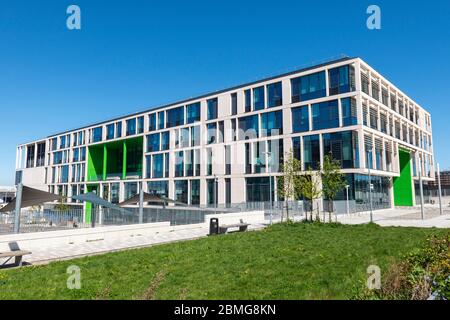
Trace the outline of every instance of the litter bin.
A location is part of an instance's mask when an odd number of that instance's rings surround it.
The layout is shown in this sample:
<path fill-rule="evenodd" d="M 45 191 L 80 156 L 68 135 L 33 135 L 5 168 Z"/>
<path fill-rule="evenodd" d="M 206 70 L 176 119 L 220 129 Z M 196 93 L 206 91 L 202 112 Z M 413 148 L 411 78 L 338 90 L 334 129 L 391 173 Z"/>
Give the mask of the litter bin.
<path fill-rule="evenodd" d="M 210 220 L 210 224 L 209 235 L 215 235 L 219 233 L 219 222 L 218 218 L 211 218 Z"/>

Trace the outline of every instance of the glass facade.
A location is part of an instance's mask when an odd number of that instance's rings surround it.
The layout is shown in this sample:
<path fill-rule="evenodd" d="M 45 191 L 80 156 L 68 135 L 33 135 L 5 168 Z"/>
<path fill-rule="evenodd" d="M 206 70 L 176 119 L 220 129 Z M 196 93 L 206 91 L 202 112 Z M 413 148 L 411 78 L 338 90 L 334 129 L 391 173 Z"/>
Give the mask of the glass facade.
<path fill-rule="evenodd" d="M 175 201 L 182 202 L 180 203 L 188 204 L 188 180 L 176 180 L 175 183 Z"/>
<path fill-rule="evenodd" d="M 349 65 L 344 66 L 332 69 L 329 70 L 329 94 L 334 95 L 348 92 L 355 91 L 355 74 L 354 67 Z"/>
<path fill-rule="evenodd" d="M 265 108 L 265 98 L 264 87 L 262 86 L 263 87 L 258 87 L 253 89 L 253 109 L 254 111 L 261 110 Z"/>
<path fill-rule="evenodd" d="M 148 182 L 148 193 L 165 197 L 168 197 L 169 194 L 168 189 L 168 181 L 164 180 L 159 180 L 161 181 L 152 181 Z"/>
<path fill-rule="evenodd" d="M 102 127 L 99 127 L 92 129 L 92 141 L 93 143 L 102 141 Z"/>
<path fill-rule="evenodd" d="M 270 184 L 269 186 L 270 181 L 269 177 L 254 177 L 250 178 L 246 178 L 246 198 L 247 202 L 270 202 Z M 272 184 L 272 199 L 274 199 L 274 189 L 273 185 L 275 180 L 273 178 L 271 182 Z"/>
<path fill-rule="evenodd" d="M 155 113 L 153 113 L 149 115 L 149 131 L 153 131 L 157 130 L 157 114 Z"/>
<path fill-rule="evenodd" d="M 267 86 L 268 98 L 268 107 L 274 107 L 281 106 L 282 104 L 282 83 L 280 82 L 276 82 L 278 83 L 274 83 Z"/>
<path fill-rule="evenodd" d="M 153 152 L 160 151 L 160 133 L 156 133 L 156 134 L 147 135 L 147 152 Z"/>
<path fill-rule="evenodd" d="M 313 130 L 317 130 L 334 128 L 339 127 L 339 119 L 338 100 L 333 100 L 311 105 L 312 113 L 312 120 Z"/>
<path fill-rule="evenodd" d="M 209 120 L 216 119 L 218 116 L 218 99 L 216 98 L 211 99 L 207 100 L 207 120 Z"/>
<path fill-rule="evenodd" d="M 282 111 L 276 111 L 274 112 L 270 112 L 261 114 L 261 136 L 266 136 L 279 135 L 283 134 L 283 124 Z"/>
<path fill-rule="evenodd" d="M 136 133 L 136 119 L 130 119 L 126 121 L 126 135 L 128 136 L 137 134 Z"/>
<path fill-rule="evenodd" d="M 293 126 L 292 130 L 294 133 L 303 132 L 309 131 L 309 111 L 308 106 L 301 106 L 303 107 L 299 107 L 293 108 L 291 109 L 292 115 L 292 126 Z"/>
<path fill-rule="evenodd" d="M 183 106 L 168 110 L 167 111 L 166 128 L 169 128 L 177 126 L 184 125 L 184 106 Z"/>
<path fill-rule="evenodd" d="M 199 205 L 200 203 L 200 180 L 190 180 L 190 194 L 191 200 L 190 204 L 193 205 Z"/>
<path fill-rule="evenodd" d="M 291 97 L 292 103 L 314 99 L 324 97 L 326 96 L 326 86 L 325 71 L 320 72 L 292 79 L 291 82 Z"/>
<path fill-rule="evenodd" d="M 310 135 L 312 136 L 307 136 L 303 137 L 304 161 L 304 169 L 307 170 L 311 169 L 316 170 L 318 167 L 319 162 L 320 164 L 320 136 L 318 135 Z"/>
<path fill-rule="evenodd" d="M 164 169 L 164 155 L 162 154 L 154 154 L 153 157 L 152 167 L 153 173 L 152 177 L 155 178 L 161 178 L 163 177 Z"/>
<path fill-rule="evenodd" d="M 240 140 L 257 138 L 259 135 L 258 115 L 251 115 L 253 116 L 249 116 L 243 117 L 238 119 L 239 123 L 239 138 Z"/>
<path fill-rule="evenodd" d="M 324 155 L 330 154 L 334 160 L 338 160 L 341 165 L 341 167 L 345 169 L 350 168 L 359 168 L 359 163 L 358 140 L 357 132 L 349 131 L 339 132 L 324 134 L 322 135 L 323 141 L 323 151 Z"/>
<path fill-rule="evenodd" d="M 357 112 L 356 99 L 352 98 L 343 98 L 345 99 L 341 99 L 342 117 L 342 122 L 343 126 L 349 126 L 356 125 L 357 123 Z"/>
<path fill-rule="evenodd" d="M 200 106 L 201 106 L 200 102 L 198 102 L 193 104 L 187 105 L 187 123 L 189 124 L 200 121 L 201 113 Z"/>

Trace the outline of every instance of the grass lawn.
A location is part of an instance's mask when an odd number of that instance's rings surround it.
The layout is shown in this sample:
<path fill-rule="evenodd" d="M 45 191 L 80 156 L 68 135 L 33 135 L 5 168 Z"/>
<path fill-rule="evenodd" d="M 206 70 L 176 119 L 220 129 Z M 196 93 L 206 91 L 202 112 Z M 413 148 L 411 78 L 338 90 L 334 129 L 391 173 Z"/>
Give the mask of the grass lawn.
<path fill-rule="evenodd" d="M 344 299 L 352 297 L 356 289 L 365 285 L 367 267 L 373 263 L 385 270 L 389 264 L 414 248 L 423 245 L 426 238 L 435 234 L 444 234 L 449 230 L 437 229 L 379 227 L 375 225 L 363 225 L 309 224 L 299 223 L 294 225 L 279 224 L 262 231 L 237 233 L 108 254 L 52 263 L 48 265 L 27 267 L 0 271 L 0 299 Z M 68 276 L 66 272 L 69 265 L 80 266 L 82 288 L 78 290 L 68 290 L 66 284 Z"/>

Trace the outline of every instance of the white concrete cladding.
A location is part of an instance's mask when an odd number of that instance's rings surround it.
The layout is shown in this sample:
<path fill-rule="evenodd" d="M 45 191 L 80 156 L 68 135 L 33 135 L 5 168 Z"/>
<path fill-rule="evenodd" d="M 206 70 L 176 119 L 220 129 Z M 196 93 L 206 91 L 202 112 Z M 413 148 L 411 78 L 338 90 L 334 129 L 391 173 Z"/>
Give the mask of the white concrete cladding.
<path fill-rule="evenodd" d="M 51 136 L 45 139 L 18 146 L 16 168 L 22 175 L 23 182 L 56 193 L 62 193 L 70 198 L 73 193 L 86 192 L 89 185 L 97 185 L 100 193 L 108 192 L 107 197 L 111 198 L 113 183 L 117 187 L 120 202 L 127 197 L 126 184 L 132 182 L 143 182 L 144 191 L 149 191 L 148 182 L 167 182 L 168 197 L 178 198 L 176 181 L 189 181 L 185 184 L 178 183 L 186 194 L 188 203 L 211 204 L 211 181 L 217 178 L 217 199 L 219 204 L 244 202 L 248 200 L 246 179 L 269 176 L 268 154 L 262 155 L 269 148 L 274 148 L 271 142 L 280 140 L 285 154 L 293 148 L 293 138 L 299 138 L 300 144 L 299 155 L 303 163 L 305 158 L 305 137 L 318 134 L 320 149 L 320 161 L 324 161 L 324 137 L 331 133 L 354 131 L 359 165 L 343 169 L 344 173 L 368 174 L 367 158 L 372 160 L 372 175 L 392 178 L 399 176 L 398 147 L 411 151 L 413 158 L 412 168 L 414 179 L 418 178 L 418 169 L 421 164 L 425 182 L 434 179 L 434 164 L 431 119 L 429 113 L 367 64 L 359 58 L 344 58 L 319 65 L 172 104 Z M 89 147 L 125 140 L 142 136 L 142 176 L 105 177 L 93 180 L 88 177 Z M 317 73 L 325 71 L 326 95 L 296 102 L 292 99 L 292 79 Z M 336 101 L 338 109 L 338 123 L 330 128 L 317 129 L 313 127 L 314 120 L 313 109 L 318 103 Z M 354 72 L 351 87 L 355 88 L 339 92 L 331 92 L 329 70 L 349 65 Z M 281 111 L 282 134 L 267 136 L 261 134 L 264 114 Z M 235 138 L 235 131 L 241 128 L 239 119 L 253 115 L 257 117 L 259 136 L 246 139 Z M 170 142 L 168 150 L 151 150 L 147 148 L 150 135 L 169 131 Z M 308 130 L 294 132 L 293 127 L 299 120 L 292 117 L 292 109 L 302 106 L 308 109 Z M 269 107 L 269 84 L 281 83 L 281 104 Z M 176 120 L 168 111 L 183 106 L 184 123 L 168 128 L 165 122 Z M 200 102 L 200 120 L 187 124 L 188 110 L 185 106 Z M 136 130 L 135 134 L 127 135 L 128 120 L 136 119 L 143 117 L 141 130 Z M 208 128 L 215 124 L 218 131 L 223 131 L 223 138 L 217 138 L 214 143 L 208 143 Z M 264 109 L 255 110 L 254 105 L 258 97 L 254 89 L 264 87 Z M 217 98 L 217 117 L 208 121 L 208 100 Z M 155 157 L 163 159 L 162 176 L 154 174 Z M 181 176 L 176 174 L 178 153 L 182 150 L 184 162 Z M 38 161 L 38 144 L 45 140 L 45 161 Z M 199 127 L 201 142 L 193 144 L 193 127 Z M 344 109 L 343 102 L 347 97 L 354 101 L 354 109 Z M 374 156 L 381 150 L 380 159 L 365 156 L 369 147 Z M 193 155 L 193 174 L 188 174 L 190 169 L 188 160 Z M 343 117 L 354 116 L 355 122 L 347 124 Z M 194 180 L 199 180 L 199 195 L 194 188 Z M 152 127 L 150 116 L 154 114 L 156 127 Z M 169 167 L 166 171 L 165 153 L 169 158 Z M 158 127 L 161 117 L 164 116 L 164 127 Z M 246 90 L 250 90 L 250 101 L 247 102 Z M 272 176 L 280 175 L 277 171 L 272 169 Z M 163 137 L 157 138 L 161 145 Z M 139 128 L 139 120 L 134 124 Z M 195 168 L 200 164 L 200 172 Z M 35 152 L 32 158 L 29 152 Z M 250 102 L 250 109 L 245 106 Z M 232 165 L 228 168 L 227 161 Z M 255 159 L 255 153 L 260 156 Z"/>

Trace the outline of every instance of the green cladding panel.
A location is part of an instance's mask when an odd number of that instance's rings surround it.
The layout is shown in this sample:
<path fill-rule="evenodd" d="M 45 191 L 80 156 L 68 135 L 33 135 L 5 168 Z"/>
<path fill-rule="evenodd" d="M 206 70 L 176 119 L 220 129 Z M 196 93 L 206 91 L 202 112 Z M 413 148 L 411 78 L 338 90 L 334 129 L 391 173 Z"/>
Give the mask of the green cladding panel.
<path fill-rule="evenodd" d="M 394 202 L 396 206 L 413 206 L 413 190 L 412 185 L 411 162 L 411 157 L 409 151 L 399 148 L 399 155 L 400 173 L 400 177 L 395 177 L 393 181 L 394 193 Z"/>

